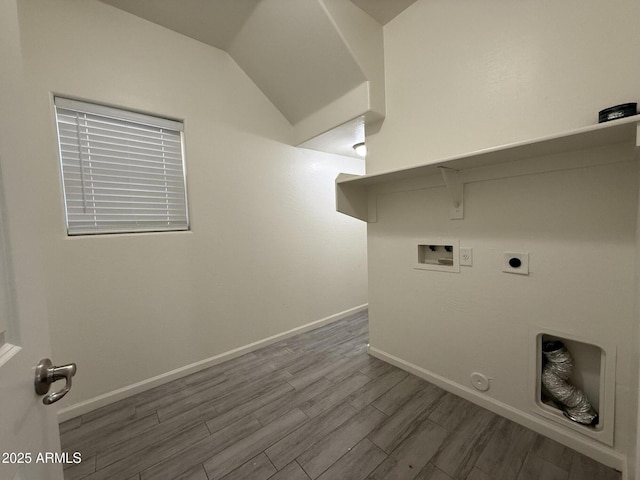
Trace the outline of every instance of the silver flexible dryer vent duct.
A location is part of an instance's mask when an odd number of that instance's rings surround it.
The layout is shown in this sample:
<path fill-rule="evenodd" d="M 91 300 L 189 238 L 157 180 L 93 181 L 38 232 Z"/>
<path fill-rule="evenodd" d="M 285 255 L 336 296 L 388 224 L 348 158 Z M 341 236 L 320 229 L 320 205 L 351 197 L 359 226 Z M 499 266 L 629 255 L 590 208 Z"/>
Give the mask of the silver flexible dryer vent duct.
<path fill-rule="evenodd" d="M 591 406 L 585 394 L 579 389 L 568 382 L 573 368 L 573 359 L 561 341 L 549 341 L 543 343 L 542 349 L 545 359 L 542 375 L 542 383 L 550 395 L 562 405 L 564 415 L 575 422 L 587 425 L 598 425 L 598 415 Z"/>

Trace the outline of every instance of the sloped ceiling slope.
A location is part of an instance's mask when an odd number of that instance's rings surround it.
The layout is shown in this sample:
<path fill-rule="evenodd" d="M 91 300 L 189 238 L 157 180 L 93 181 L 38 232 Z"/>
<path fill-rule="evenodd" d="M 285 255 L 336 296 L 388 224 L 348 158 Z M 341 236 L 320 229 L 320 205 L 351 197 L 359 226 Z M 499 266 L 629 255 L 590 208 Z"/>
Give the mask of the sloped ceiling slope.
<path fill-rule="evenodd" d="M 103 2 L 194 39 L 223 50 L 227 50 L 231 42 L 261 0 L 100 0 Z"/>
<path fill-rule="evenodd" d="M 390 21 L 416 1 L 417 0 L 350 0 L 382 25 L 384 25 Z"/>
<path fill-rule="evenodd" d="M 349 146 L 355 138 L 345 138 L 338 150 L 334 148 L 338 135 L 323 135 L 330 143 L 322 141 L 307 142 L 338 127 L 343 132 L 355 131 L 353 127 L 343 128 L 346 123 L 363 129 L 363 121 L 384 119 L 384 77 L 382 27 L 380 21 L 387 21 L 416 0 L 333 0 L 100 0 L 103 2 L 227 52 L 289 121 L 294 128 L 294 143 L 311 145 L 316 149 L 354 156 Z M 364 11 L 368 8 L 379 20 L 375 20 Z"/>
<path fill-rule="evenodd" d="M 353 56 L 340 36 L 330 18 L 317 0 L 297 0 L 293 1 L 264 1 L 259 3 L 230 45 L 228 51 L 232 57 L 293 125 L 345 94 L 367 80 Z"/>

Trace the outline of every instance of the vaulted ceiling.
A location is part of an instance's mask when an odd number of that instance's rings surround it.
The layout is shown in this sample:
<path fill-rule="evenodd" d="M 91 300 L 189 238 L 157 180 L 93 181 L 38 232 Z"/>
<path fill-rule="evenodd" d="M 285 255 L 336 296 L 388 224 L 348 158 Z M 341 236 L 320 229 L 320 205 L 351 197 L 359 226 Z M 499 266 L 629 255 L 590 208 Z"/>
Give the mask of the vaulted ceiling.
<path fill-rule="evenodd" d="M 294 144 L 314 149 L 353 156 L 352 145 L 364 140 L 364 127 L 381 122 L 384 117 L 384 72 L 382 26 L 417 0 L 100 0 L 125 11 L 227 52 L 289 121 L 293 127 Z"/>

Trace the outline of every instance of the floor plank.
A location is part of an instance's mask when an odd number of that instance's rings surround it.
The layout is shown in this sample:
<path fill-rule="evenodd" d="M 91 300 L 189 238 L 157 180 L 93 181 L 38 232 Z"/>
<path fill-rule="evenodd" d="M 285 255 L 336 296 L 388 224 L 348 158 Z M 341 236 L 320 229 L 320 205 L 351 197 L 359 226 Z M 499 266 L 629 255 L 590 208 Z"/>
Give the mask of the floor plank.
<path fill-rule="evenodd" d="M 338 479 L 345 480 L 362 480 L 382 462 L 386 458 L 386 454 L 366 438 L 365 438 L 330 467 L 319 477 L 319 480 L 334 480 Z"/>
<path fill-rule="evenodd" d="M 86 458 L 83 457 L 81 462 L 76 464 L 70 464 L 64 466 L 64 476 L 65 480 L 75 480 L 84 478 L 91 473 L 95 472 L 96 468 L 96 455 Z"/>
<path fill-rule="evenodd" d="M 370 378 L 360 373 L 356 373 L 351 376 L 330 387 L 320 394 L 308 400 L 299 407 L 306 415 L 312 418 L 334 406 L 339 404 L 357 390 L 371 381 Z"/>
<path fill-rule="evenodd" d="M 334 480 L 596 480 L 621 480 L 621 474 L 562 445 L 496 415 L 367 354 L 368 322 L 366 311 L 270 345 L 77 417 L 61 425 L 61 439 L 64 452 L 82 452 L 82 463 L 64 468 L 65 480 Z"/>
<path fill-rule="evenodd" d="M 517 477 L 517 480 L 567 480 L 569 473 L 566 471 L 530 452 L 527 456 L 520 472 Z"/>
<path fill-rule="evenodd" d="M 99 452 L 97 456 L 96 468 L 101 469 L 131 456 L 136 455 L 153 445 L 162 442 L 169 441 L 177 435 L 195 426 L 188 423 L 180 423 L 172 422 L 168 423 L 159 424 L 153 428 L 143 432 L 139 435 L 127 437 L 120 442 L 109 448 Z"/>
<path fill-rule="evenodd" d="M 293 462 L 286 466 L 269 480 L 310 480 L 304 471 L 297 462 Z"/>
<path fill-rule="evenodd" d="M 559 443 L 545 437 L 538 435 L 535 442 L 532 452 L 541 458 L 568 472 L 570 469 L 573 457 L 573 450 Z"/>
<path fill-rule="evenodd" d="M 351 405 L 358 409 L 364 408 L 396 385 L 408 375 L 407 373 L 396 369 L 387 372 L 377 377 L 354 392 L 349 398 Z"/>
<path fill-rule="evenodd" d="M 203 464 L 206 472 L 209 478 L 221 478 L 225 475 L 244 463 L 250 458 L 258 453 L 262 452 L 278 439 L 286 435 L 308 420 L 308 418 L 301 410 L 296 408 L 289 413 L 240 440 L 208 460 Z"/>
<path fill-rule="evenodd" d="M 454 431 L 465 419 L 469 413 L 475 411 L 472 404 L 466 400 L 449 393 L 447 393 L 442 399 L 429 417 L 429 419 L 440 425 L 450 431 Z"/>
<path fill-rule="evenodd" d="M 290 391 L 277 402 L 265 405 L 254 412 L 254 415 L 263 425 L 271 422 L 293 408 L 300 407 L 303 403 L 312 398 L 323 393 L 333 384 L 328 380 L 323 378 L 311 384 L 301 390 Z"/>
<path fill-rule="evenodd" d="M 245 480 L 249 479 L 256 480 L 265 480 L 273 476 L 277 471 L 276 469 L 263 452 L 254 457 L 227 475 L 223 477 L 223 480 Z"/>
<path fill-rule="evenodd" d="M 100 429 L 94 430 L 90 424 L 77 429 L 77 435 L 70 439 L 67 435 L 61 435 L 61 442 L 66 452 L 80 452 L 83 458 L 85 457 L 94 456 L 98 453 L 107 451 L 127 439 L 138 435 L 154 428 L 159 424 L 156 414 L 151 414 L 140 419 L 135 419 L 125 422 L 118 422 L 110 425 L 106 425 Z M 88 433 L 84 428 L 89 427 Z M 74 429 L 70 434 L 76 432 Z M 82 434 L 86 432 L 86 436 Z"/>
<path fill-rule="evenodd" d="M 85 478 L 89 480 L 106 480 L 127 479 L 136 473 L 141 471 L 161 461 L 167 457 L 183 451 L 204 438 L 208 437 L 209 433 L 204 424 L 200 424 L 176 435 L 168 441 L 155 444 L 144 449 L 137 454 L 134 460 L 127 458 L 123 459 L 97 471 Z"/>
<path fill-rule="evenodd" d="M 447 436 L 448 432 L 440 426 L 426 419 L 412 431 L 410 435 L 404 440 L 400 444 L 375 471 L 369 478 L 373 480 L 410 480 L 416 477 L 427 464 L 439 449 Z"/>
<path fill-rule="evenodd" d="M 416 376 L 410 375 L 397 384 L 391 389 L 379 398 L 374 401 L 372 405 L 387 415 L 391 415 L 403 405 L 424 387 L 425 382 Z"/>
<path fill-rule="evenodd" d="M 262 425 L 256 420 L 249 417 L 241 419 L 222 430 L 192 445 L 189 449 L 167 457 L 153 466 L 141 471 L 141 480 L 171 480 L 187 471 L 194 466 L 200 465 L 214 455 L 233 445 L 240 440 L 260 429 Z"/>
<path fill-rule="evenodd" d="M 313 419 L 275 443 L 266 450 L 266 454 L 277 468 L 282 468 L 334 430 L 356 414 L 356 410 L 346 403 L 343 403 L 335 408 Z"/>
<path fill-rule="evenodd" d="M 270 405 L 279 401 L 294 389 L 288 385 L 281 385 L 276 387 L 259 396 L 240 404 L 235 408 L 227 410 L 224 414 L 217 415 L 206 422 L 207 427 L 212 434 L 242 418 L 250 415 L 257 410 L 266 405 Z"/>
<path fill-rule="evenodd" d="M 595 479 L 602 480 L 620 480 L 620 473 L 613 470 L 581 454 L 574 452 L 572 463 L 570 470 L 569 480 Z"/>
<path fill-rule="evenodd" d="M 494 414 L 476 406 L 473 413 L 469 414 L 466 422 L 462 423 L 447 438 L 433 460 L 434 465 L 456 480 L 465 480 L 474 467 L 477 460 L 483 451 L 501 419 Z"/>
<path fill-rule="evenodd" d="M 414 396 L 405 403 L 396 411 L 381 425 L 370 436 L 373 442 L 386 452 L 390 454 L 412 431 L 418 424 L 428 417 L 445 393 L 442 389 L 430 384 L 426 384 L 423 388 L 417 391 Z"/>
<path fill-rule="evenodd" d="M 315 479 L 359 442 L 380 424 L 387 416 L 370 406 L 361 411 L 298 457 L 297 461 L 311 478 Z"/>
<path fill-rule="evenodd" d="M 516 478 L 526 458 L 528 453 L 533 447 L 537 436 L 533 431 L 512 422 L 503 421 L 496 430 L 483 452 L 476 463 L 477 467 L 484 472 L 495 478 Z"/>
<path fill-rule="evenodd" d="M 433 464 L 429 463 L 422 470 L 414 480 L 453 480 L 452 478 L 441 470 L 434 466 Z M 466 480 L 473 480 L 472 476 L 474 472 Z M 479 477 L 477 478 L 473 477 L 477 480 L 484 480 Z"/>
<path fill-rule="evenodd" d="M 493 480 L 488 475 L 481 471 L 477 468 L 474 468 L 471 472 L 467 478 L 467 480 Z"/>
<path fill-rule="evenodd" d="M 174 478 L 174 480 L 208 480 L 205 472 L 201 464 L 194 467 Z M 138 480 L 139 477 L 136 477 L 136 480 Z"/>

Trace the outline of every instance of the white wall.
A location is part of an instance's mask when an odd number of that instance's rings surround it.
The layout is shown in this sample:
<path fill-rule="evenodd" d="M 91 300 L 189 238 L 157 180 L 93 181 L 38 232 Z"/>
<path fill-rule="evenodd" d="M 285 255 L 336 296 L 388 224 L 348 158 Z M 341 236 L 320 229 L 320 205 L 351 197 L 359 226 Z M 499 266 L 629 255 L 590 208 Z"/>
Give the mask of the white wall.
<path fill-rule="evenodd" d="M 613 346 L 607 361 L 615 362 L 615 388 L 609 394 L 616 395 L 615 449 L 626 454 L 630 449 L 635 415 L 634 392 L 629 388 L 637 371 L 634 361 L 636 318 L 634 313 L 635 287 L 635 216 L 638 190 L 637 167 L 633 160 L 617 164 L 475 182 L 465 184 L 465 219 L 449 220 L 449 199 L 444 186 L 377 195 L 378 222 L 369 224 L 370 343 L 373 350 L 391 355 L 448 381 L 452 387 L 474 392 L 470 379 L 471 372 L 480 372 L 491 378 L 491 389 L 485 393 L 476 392 L 477 400 L 537 415 L 530 383 L 537 369 L 532 353 L 538 331 L 559 334 L 597 345 Z M 461 247 L 473 248 L 473 267 L 460 267 L 460 273 L 415 270 L 418 244 L 441 238 L 459 240 Z M 531 274 L 524 276 L 502 273 L 504 251 L 529 252 Z M 576 438 L 598 449 L 608 449 L 579 434 Z M 555 424 L 539 417 L 540 422 L 552 428 Z"/>
<path fill-rule="evenodd" d="M 582 451 L 619 467 L 635 447 L 637 395 L 637 325 L 635 271 L 638 178 L 636 161 L 622 155 L 618 165 L 574 169 L 572 162 L 584 154 L 550 160 L 566 170 L 528 175 L 514 167 L 510 177 L 465 184 L 465 219 L 450 221 L 448 197 L 444 186 L 378 195 L 378 221 L 368 229 L 371 346 L 444 380 L 449 386 L 531 424 Z M 640 14 L 638 1 L 616 1 L 615 8 L 597 1 L 535 2 L 420 0 L 384 27 L 387 116 L 380 132 L 368 138 L 367 173 L 374 173 L 503 144 L 558 133 L 597 122 L 597 112 L 607 106 L 639 100 L 640 65 L 637 61 L 640 34 L 633 24 Z M 611 345 L 617 351 L 615 441 L 613 448 L 541 418 L 531 408 L 529 377 L 536 364 L 531 357 L 532 330 L 541 327 Z M 473 247 L 474 265 L 453 273 L 414 270 L 418 241 L 435 237 L 459 239 L 462 246 Z M 522 277 L 501 272 L 504 251 L 530 251 L 531 275 Z M 469 375 L 476 370 L 493 378 L 489 392 L 481 393 L 472 390 Z M 618 152 L 614 149 L 597 153 L 607 162 Z"/>
<path fill-rule="evenodd" d="M 640 324 L 640 196 L 639 194 L 638 209 L 636 223 L 636 271 L 635 282 L 636 288 L 635 311 L 636 318 Z M 640 471 L 640 404 L 639 402 L 636 414 L 635 451 L 630 454 L 630 459 L 629 463 L 631 472 L 637 476 Z M 640 352 L 640 348 L 636 348 L 635 351 L 634 363 L 639 366 L 637 375 L 633 377 L 631 385 L 632 391 L 638 392 L 640 381 L 640 365 L 639 360 Z M 636 327 L 635 341 L 640 345 L 640 333 Z M 640 167 L 638 173 L 640 177 Z M 636 400 L 640 402 L 640 397 Z"/>
<path fill-rule="evenodd" d="M 364 304 L 366 300 L 365 226 L 334 212 L 334 179 L 339 171 L 362 173 L 363 165 L 358 160 L 290 147 L 291 126 L 227 54 L 93 0 L 20 1 L 19 6 L 23 60 L 30 92 L 30 122 L 15 131 L 34 146 L 35 154 L 28 158 L 32 178 L 11 178 L 39 196 L 42 245 L 47 257 L 47 296 L 55 363 L 78 362 L 78 372 L 72 392 L 60 404 L 72 405 Z M 184 119 L 191 232 L 70 238 L 66 236 L 51 98 L 53 93 Z"/>
<path fill-rule="evenodd" d="M 635 26 L 640 14 L 640 4 L 635 0 L 618 0 L 614 4 L 592 0 L 514 2 L 503 0 L 476 2 L 465 0 L 419 0 L 384 27 L 387 111 L 381 134 L 368 139 L 367 174 L 503 144 L 535 138 L 597 123 L 597 111 L 613 105 L 640 101 L 640 65 L 637 52 L 640 47 L 640 31 Z"/>

